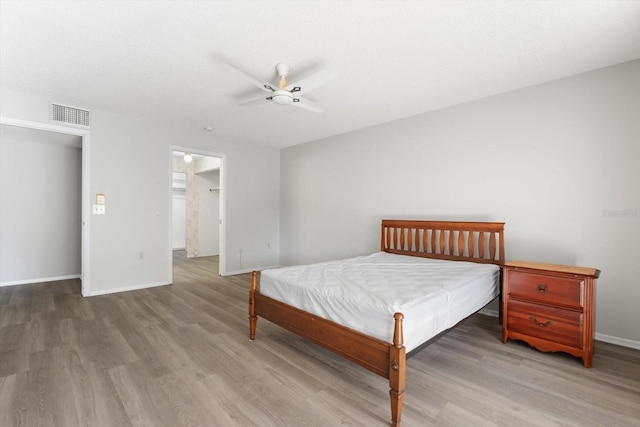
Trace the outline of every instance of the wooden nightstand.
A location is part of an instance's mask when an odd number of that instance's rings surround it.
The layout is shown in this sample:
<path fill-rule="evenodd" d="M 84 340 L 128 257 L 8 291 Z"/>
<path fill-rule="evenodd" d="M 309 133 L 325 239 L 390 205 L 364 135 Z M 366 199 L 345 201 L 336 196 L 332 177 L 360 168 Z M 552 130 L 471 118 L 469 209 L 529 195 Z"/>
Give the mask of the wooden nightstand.
<path fill-rule="evenodd" d="M 512 261 L 504 264 L 502 299 L 502 342 L 506 343 L 507 339 L 522 340 L 541 351 L 563 351 L 582 358 L 585 367 L 591 367 L 594 338 L 595 283 L 600 273 L 598 269 L 519 261 Z"/>

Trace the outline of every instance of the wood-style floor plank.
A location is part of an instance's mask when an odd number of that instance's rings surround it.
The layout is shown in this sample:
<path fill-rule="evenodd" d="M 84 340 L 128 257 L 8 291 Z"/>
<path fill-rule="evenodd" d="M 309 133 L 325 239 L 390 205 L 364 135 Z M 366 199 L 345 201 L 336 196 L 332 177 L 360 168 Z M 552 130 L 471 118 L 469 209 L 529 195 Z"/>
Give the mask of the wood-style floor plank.
<path fill-rule="evenodd" d="M 260 318 L 255 342 L 248 339 L 248 294 L 250 274 L 223 278 L 218 275 L 216 256 L 195 259 L 175 258 L 174 285 L 82 299 L 78 279 L 0 288 L 0 427 L 147 426 L 174 427 L 389 426 L 390 413 L 387 381 Z M 541 353 L 520 342 L 501 343 L 497 320 L 477 313 L 408 360 L 403 426 L 615 426 L 640 426 L 640 351 L 598 342 L 592 369 L 585 369 L 579 359 L 560 353 Z"/>

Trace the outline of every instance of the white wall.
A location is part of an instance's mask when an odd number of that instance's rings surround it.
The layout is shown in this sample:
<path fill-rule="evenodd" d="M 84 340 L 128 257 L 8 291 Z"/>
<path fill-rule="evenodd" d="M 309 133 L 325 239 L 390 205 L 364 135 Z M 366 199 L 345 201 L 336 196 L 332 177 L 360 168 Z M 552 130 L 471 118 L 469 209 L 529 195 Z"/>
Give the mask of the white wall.
<path fill-rule="evenodd" d="M 91 105 L 80 105 L 91 110 L 90 158 L 89 163 L 90 173 L 89 182 L 91 198 L 97 193 L 106 193 L 106 215 L 92 215 L 87 219 L 90 234 L 89 287 L 84 294 L 91 295 L 170 283 L 171 279 L 171 146 L 188 142 L 190 146 L 203 151 L 225 154 L 227 191 L 226 198 L 226 272 L 230 274 L 278 264 L 279 210 L 279 154 L 277 150 L 218 140 L 214 132 L 205 132 L 200 125 L 178 124 L 167 121 L 152 121 L 101 110 Z M 48 119 L 48 99 L 4 89 L 0 93 L 0 116 L 45 123 L 50 123 Z M 76 105 L 72 100 L 56 99 L 56 101 Z M 139 252 L 144 252 L 144 260 L 139 260 Z M 273 242 L 272 250 L 267 248 L 267 242 Z"/>
<path fill-rule="evenodd" d="M 206 156 L 202 157 L 198 156 L 194 158 L 194 165 L 195 173 L 199 173 L 216 170 L 219 170 L 221 166 L 221 159 L 217 157 L 210 157 Z"/>
<path fill-rule="evenodd" d="M 199 196 L 198 200 L 199 204 L 198 214 L 199 228 L 199 247 L 198 256 L 210 256 L 219 254 L 219 194 L 220 196 L 219 188 L 220 184 L 219 175 L 219 170 L 197 173 L 199 184 Z"/>
<path fill-rule="evenodd" d="M 0 138 L 0 286 L 5 285 L 44 281 L 81 276 L 81 149 L 63 145 L 35 141 Z"/>
<path fill-rule="evenodd" d="M 640 285 L 636 269 L 640 255 L 640 93 L 640 61 L 635 61 L 338 136 L 286 149 L 281 152 L 281 264 L 291 265 L 372 252 L 379 248 L 379 223 L 382 218 L 402 218 L 506 221 L 506 258 L 595 267 L 603 270 L 597 286 L 597 337 L 640 348 Z"/>

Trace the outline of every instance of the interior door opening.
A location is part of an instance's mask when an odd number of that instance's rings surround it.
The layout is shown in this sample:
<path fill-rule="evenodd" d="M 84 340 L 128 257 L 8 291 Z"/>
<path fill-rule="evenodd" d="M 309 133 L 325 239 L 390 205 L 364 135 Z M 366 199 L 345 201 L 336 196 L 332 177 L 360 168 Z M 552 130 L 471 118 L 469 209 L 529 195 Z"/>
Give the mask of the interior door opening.
<path fill-rule="evenodd" d="M 224 228 L 222 224 L 223 200 L 223 169 L 224 157 L 206 153 L 172 148 L 172 166 L 171 205 L 172 264 L 177 260 L 192 259 L 203 257 L 218 257 L 219 275 L 224 273 L 223 262 L 224 256 L 223 247 Z"/>
<path fill-rule="evenodd" d="M 12 179 L 3 179 L 2 206 L 9 209 L 2 214 L 4 234 L 1 259 L 7 265 L 1 265 L 0 286 L 6 286 L 81 278 L 81 293 L 86 296 L 90 291 L 88 268 L 89 235 L 87 202 L 88 198 L 88 169 L 89 131 L 61 126 L 2 117 L 0 118 L 4 160 L 19 166 L 14 170 L 7 164 L 1 169 L 10 175 Z M 57 191 L 39 191 L 53 185 Z M 14 186 L 16 181 L 23 185 Z M 20 156 L 28 157 L 20 161 Z M 50 253 L 57 253 L 56 258 Z"/>

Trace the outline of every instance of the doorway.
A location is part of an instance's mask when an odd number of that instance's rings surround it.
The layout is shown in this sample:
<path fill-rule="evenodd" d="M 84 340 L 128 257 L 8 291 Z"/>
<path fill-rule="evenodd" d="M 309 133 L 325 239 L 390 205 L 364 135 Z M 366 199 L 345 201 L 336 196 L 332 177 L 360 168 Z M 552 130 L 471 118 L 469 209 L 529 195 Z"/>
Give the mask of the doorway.
<path fill-rule="evenodd" d="M 171 156 L 171 209 L 172 215 L 171 226 L 172 243 L 171 258 L 172 266 L 177 261 L 209 257 L 209 261 L 215 258 L 219 265 L 219 274 L 224 275 L 224 243 L 224 224 L 222 220 L 224 209 L 224 155 L 180 148 L 172 147 Z"/>
<path fill-rule="evenodd" d="M 4 117 L 0 117 L 3 137 L 14 141 L 3 145 L 5 161 L 9 158 L 17 165 L 16 173 L 30 171 L 44 175 L 42 188 L 37 187 L 40 181 L 36 175 L 22 181 L 20 201 L 13 203 L 15 176 L 2 188 L 3 208 L 8 206 L 8 210 L 3 213 L 3 220 L 8 219 L 14 225 L 5 230 L 20 234 L 17 247 L 10 248 L 11 258 L 1 257 L 10 264 L 2 267 L 3 275 L 0 284 L 4 286 L 80 278 L 82 296 L 90 293 L 90 278 L 88 273 L 89 243 L 88 175 L 89 171 L 89 130 L 79 129 Z M 24 233 L 17 229 L 20 224 L 31 225 L 31 229 Z M 19 161 L 17 157 L 23 155 L 32 156 L 33 161 Z M 20 217 L 17 221 L 11 219 L 17 205 Z M 51 251 L 46 242 L 55 242 L 58 246 Z M 3 236 L 3 244 L 12 245 L 8 236 Z M 36 159 L 43 156 L 41 167 L 35 166 Z M 70 192 L 65 196 L 58 193 L 66 188 Z M 34 233 L 34 228 L 40 226 L 44 231 Z M 38 250 L 45 251 L 40 258 Z M 44 241 L 34 241 L 44 236 Z M 65 249 L 60 251 L 60 245 L 65 245 Z M 29 145 L 34 151 L 29 154 Z M 3 255 L 7 248 L 2 247 Z M 9 172 L 7 167 L 2 172 Z M 22 249 L 27 253 L 21 254 Z M 25 168 L 20 165 L 30 166 Z"/>

